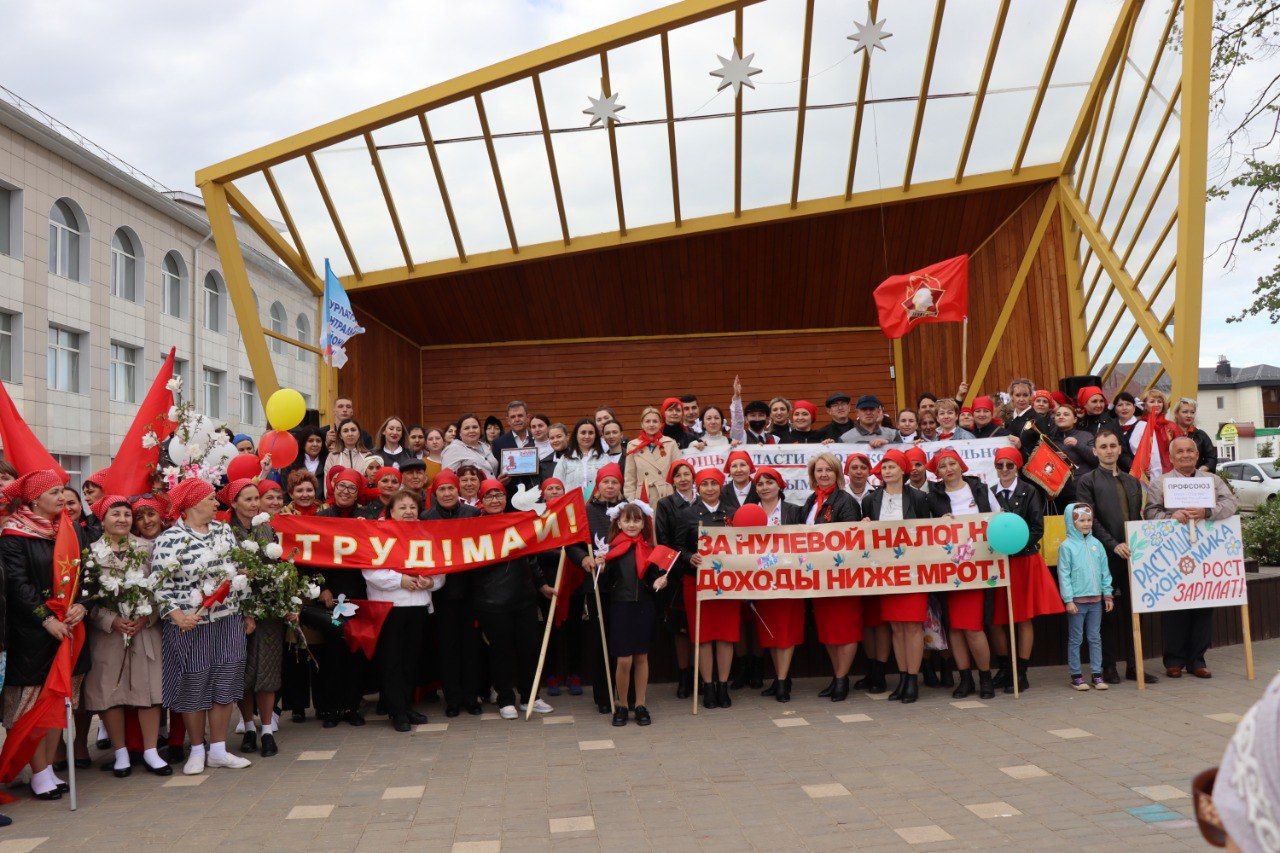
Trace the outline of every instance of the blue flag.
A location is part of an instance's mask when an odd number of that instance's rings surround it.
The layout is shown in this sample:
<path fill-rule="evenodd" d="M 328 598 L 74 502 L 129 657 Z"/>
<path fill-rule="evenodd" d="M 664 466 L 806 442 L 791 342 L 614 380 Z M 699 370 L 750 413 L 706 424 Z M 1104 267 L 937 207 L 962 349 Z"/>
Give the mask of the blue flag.
<path fill-rule="evenodd" d="M 325 287 L 323 317 L 321 333 L 321 346 L 325 363 L 340 369 L 346 362 L 345 344 L 352 337 L 365 331 L 357 322 L 348 297 L 341 283 L 332 270 L 328 258 L 325 262 Z"/>

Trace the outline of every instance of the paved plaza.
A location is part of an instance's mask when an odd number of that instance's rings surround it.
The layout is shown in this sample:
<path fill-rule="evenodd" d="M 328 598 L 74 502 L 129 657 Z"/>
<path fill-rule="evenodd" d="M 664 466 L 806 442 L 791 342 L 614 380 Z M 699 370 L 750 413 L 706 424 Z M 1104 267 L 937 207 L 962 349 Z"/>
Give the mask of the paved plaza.
<path fill-rule="evenodd" d="M 789 706 L 739 690 L 733 708 L 690 715 L 688 701 L 675 701 L 670 684 L 656 690 L 653 727 L 613 728 L 586 696 L 554 698 L 555 713 L 526 723 L 464 716 L 449 721 L 431 705 L 432 722 L 412 734 L 396 734 L 379 718 L 360 729 L 282 722 L 281 753 L 244 771 L 210 770 L 201 776 L 158 779 L 139 771 L 122 781 L 96 770 L 82 771 L 80 809 L 23 799 L 5 809 L 16 821 L 0 833 L 0 851 L 233 848 L 275 850 L 681 850 L 905 848 L 1166 849 L 1202 846 L 1188 794 L 1191 776 L 1217 762 L 1238 718 L 1260 695 L 1280 664 L 1280 640 L 1257 644 L 1258 680 L 1245 681 L 1240 646 L 1210 652 L 1213 680 L 1165 679 L 1141 695 L 1131 681 L 1105 692 L 1076 693 L 1066 687 L 1063 667 L 1033 669 L 1033 687 L 1020 702 L 1000 693 L 994 700 L 953 702 L 946 690 L 922 690 L 921 702 L 909 707 L 857 693 L 841 704 L 817 699 L 818 679 L 797 683 Z"/>

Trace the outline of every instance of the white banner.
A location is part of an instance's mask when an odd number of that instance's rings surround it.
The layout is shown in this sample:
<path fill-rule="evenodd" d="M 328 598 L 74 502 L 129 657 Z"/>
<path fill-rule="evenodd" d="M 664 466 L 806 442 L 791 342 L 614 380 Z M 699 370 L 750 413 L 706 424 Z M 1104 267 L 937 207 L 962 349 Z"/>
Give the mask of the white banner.
<path fill-rule="evenodd" d="M 802 504 L 811 493 L 807 473 L 808 462 L 820 453 L 830 452 L 840 459 L 842 466 L 849 455 L 863 453 L 869 457 L 873 467 L 883 456 L 885 451 L 894 448 L 904 450 L 912 445 L 892 444 L 873 449 L 867 444 L 837 444 L 811 444 L 743 445 L 736 448 L 718 448 L 699 451 L 692 446 L 682 451 L 682 458 L 688 460 L 696 470 L 713 467 L 723 470 L 728 454 L 733 450 L 741 449 L 748 452 L 756 466 L 767 465 L 776 468 L 787 482 L 785 490 L 788 502 Z M 1009 446 L 1008 437 L 942 442 L 926 442 L 918 445 L 930 459 L 938 449 L 951 447 L 964 459 L 969 475 L 980 477 L 991 486 L 998 481 L 994 466 L 994 457 L 997 449 Z"/>
<path fill-rule="evenodd" d="M 1130 565 L 1132 608 L 1135 613 L 1247 604 L 1247 590 L 1240 522 L 1238 515 L 1220 521 L 1196 522 L 1194 527 L 1171 519 L 1132 521 L 1126 522 L 1126 535 L 1131 554 Z"/>

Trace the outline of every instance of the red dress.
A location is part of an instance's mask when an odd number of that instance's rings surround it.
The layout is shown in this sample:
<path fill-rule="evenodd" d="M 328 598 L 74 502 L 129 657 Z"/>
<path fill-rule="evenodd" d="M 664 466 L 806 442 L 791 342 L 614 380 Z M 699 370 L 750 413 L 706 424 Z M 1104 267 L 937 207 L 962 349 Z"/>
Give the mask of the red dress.
<path fill-rule="evenodd" d="M 773 598 L 754 601 L 753 615 L 757 635 L 761 648 L 790 648 L 802 644 L 804 639 L 805 619 L 804 599 L 796 598 Z"/>
<path fill-rule="evenodd" d="M 1010 587 L 1002 587 L 997 590 L 994 618 L 995 625 L 1008 625 L 1008 602 L 1011 587 L 1014 622 L 1024 622 L 1037 616 L 1063 613 L 1065 609 L 1057 587 L 1040 553 L 1010 557 Z"/>
<path fill-rule="evenodd" d="M 946 598 L 949 628 L 959 630 L 982 631 L 984 627 L 984 605 L 985 589 L 967 589 L 948 592 Z"/>
<path fill-rule="evenodd" d="M 827 596 L 812 599 L 819 642 L 829 645 L 840 645 L 861 642 L 863 636 L 862 605 L 857 596 Z"/>
<path fill-rule="evenodd" d="M 898 594 L 880 596 L 879 615 L 884 622 L 917 622 L 922 623 L 927 621 L 927 615 L 928 593 L 902 593 Z"/>
<path fill-rule="evenodd" d="M 701 602 L 700 623 L 698 613 L 696 597 L 696 579 L 692 576 L 686 576 L 683 585 L 683 597 L 691 640 L 696 635 L 698 643 L 706 643 L 714 641 L 739 642 L 741 630 L 740 614 L 741 606 L 740 600 L 724 598 L 705 599 Z"/>

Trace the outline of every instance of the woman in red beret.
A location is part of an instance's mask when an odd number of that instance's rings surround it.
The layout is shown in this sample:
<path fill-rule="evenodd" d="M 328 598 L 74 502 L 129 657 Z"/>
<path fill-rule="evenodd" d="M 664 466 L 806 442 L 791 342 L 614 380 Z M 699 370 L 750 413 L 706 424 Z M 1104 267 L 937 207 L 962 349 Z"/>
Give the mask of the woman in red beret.
<path fill-rule="evenodd" d="M 355 727 L 366 725 L 359 711 L 367 662 L 361 653 L 351 651 L 340 633 L 324 626 L 325 640 L 316 650 L 319 665 L 315 683 L 316 710 L 324 728 L 336 727 L 342 720 Z M 346 600 L 367 598 L 367 588 L 362 573 L 354 570 L 328 569 L 319 571 L 316 581 L 321 587 L 320 603 L 328 610 L 332 610 L 337 599 L 345 594 Z M 353 469 L 345 469 L 334 478 L 329 493 L 332 503 L 317 513 L 318 517 L 357 518 L 359 489 L 365 478 Z"/>
<path fill-rule="evenodd" d="M 885 674 L 891 643 L 891 630 L 880 616 L 880 595 L 860 595 L 862 609 L 863 651 L 869 665 L 868 673 L 851 686 L 856 690 L 864 690 L 873 694 L 883 693 L 887 688 Z M 845 459 L 846 489 L 860 506 L 873 489 L 870 479 L 872 468 L 870 460 L 866 454 L 858 452 L 849 454 Z"/>
<path fill-rule="evenodd" d="M 697 498 L 694 482 L 694 467 L 688 460 L 680 459 L 674 462 L 668 472 L 668 481 L 674 491 L 657 502 L 654 521 L 656 543 L 679 551 L 678 565 L 687 570 L 689 559 L 697 552 L 688 550 L 689 542 L 688 527 L 697 523 L 693 515 L 692 507 Z M 679 675 L 677 683 L 676 698 L 687 698 L 692 695 L 693 685 L 691 641 L 690 625 L 684 607 L 682 589 L 676 581 L 680 577 L 678 572 L 671 582 L 657 594 L 657 606 L 663 622 L 672 636 Z M 696 547 L 696 534 L 693 538 Z"/>
<path fill-rule="evenodd" d="M 817 407 L 809 401 L 801 399 L 795 402 L 792 414 L 791 425 L 788 434 L 787 442 L 800 444 L 807 443 L 821 443 L 822 439 L 818 431 L 813 429 L 813 424 L 817 417 Z"/>
<path fill-rule="evenodd" d="M 399 469 L 389 466 L 382 466 L 376 472 L 374 479 L 377 495 L 362 506 L 357 513 L 358 517 L 369 519 L 376 519 L 384 517 L 391 498 L 400 488 L 401 482 L 401 475 Z"/>
<path fill-rule="evenodd" d="M 976 438 L 1004 437 L 1010 434 L 994 418 L 996 407 L 994 400 L 989 396 L 983 395 L 975 398 L 972 405 L 974 425 L 969 428 Z"/>
<path fill-rule="evenodd" d="M 687 447 L 693 437 L 686 429 L 683 423 L 683 403 L 678 397 L 669 397 L 664 399 L 659 409 L 663 421 L 662 434 L 672 439 L 680 449 Z"/>
<path fill-rule="evenodd" d="M 805 622 L 805 600 L 801 598 L 767 598 L 755 601 L 752 610 L 756 631 L 761 647 L 769 651 L 775 668 L 775 680 L 761 693 L 783 703 L 790 702 L 792 682 L 789 672 L 795 647 L 803 643 Z M 785 480 L 777 469 L 770 466 L 760 466 L 753 477 L 763 520 L 759 522 L 759 526 L 795 525 L 805 523 L 802 507 L 785 502 Z"/>
<path fill-rule="evenodd" d="M 746 450 L 737 449 L 729 453 L 723 470 L 730 478 L 724 490 L 724 499 L 735 507 L 742 507 L 749 503 L 757 503 L 759 499 L 754 488 L 753 479 L 755 467 L 750 455 Z"/>

